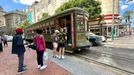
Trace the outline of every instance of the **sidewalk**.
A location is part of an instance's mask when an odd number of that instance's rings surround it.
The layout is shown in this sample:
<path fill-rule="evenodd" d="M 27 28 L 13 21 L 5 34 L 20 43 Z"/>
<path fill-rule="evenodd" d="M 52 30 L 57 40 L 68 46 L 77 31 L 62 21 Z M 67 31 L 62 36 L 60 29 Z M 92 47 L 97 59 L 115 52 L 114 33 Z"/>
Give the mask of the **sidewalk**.
<path fill-rule="evenodd" d="M 25 53 L 25 63 L 27 66 L 27 71 L 23 74 L 21 75 L 71 75 L 71 73 L 66 70 L 53 62 L 50 60 L 47 61 L 47 63 L 48 67 L 45 69 L 41 71 L 38 69 L 37 70 L 36 55 L 35 51 L 31 50 L 29 51 L 28 49 Z M 4 48 L 3 52 L 0 53 L 0 75 L 16 75 L 17 73 L 18 59 L 16 55 L 11 54 L 11 43 L 9 43 L 9 47 L 5 48 Z"/>
<path fill-rule="evenodd" d="M 113 47 L 122 48 L 134 49 L 134 35 L 130 35 L 132 36 L 126 36 L 122 37 L 114 38 L 114 40 L 113 42 L 111 38 L 107 39 L 107 41 L 103 43 L 105 46 Z"/>

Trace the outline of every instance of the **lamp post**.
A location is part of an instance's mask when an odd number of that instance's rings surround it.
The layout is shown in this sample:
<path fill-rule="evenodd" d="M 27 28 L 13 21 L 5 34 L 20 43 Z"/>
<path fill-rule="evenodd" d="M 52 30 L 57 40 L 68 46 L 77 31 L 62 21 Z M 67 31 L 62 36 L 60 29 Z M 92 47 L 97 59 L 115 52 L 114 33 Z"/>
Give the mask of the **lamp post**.
<path fill-rule="evenodd" d="M 112 0 L 112 41 L 114 41 L 114 0 Z"/>

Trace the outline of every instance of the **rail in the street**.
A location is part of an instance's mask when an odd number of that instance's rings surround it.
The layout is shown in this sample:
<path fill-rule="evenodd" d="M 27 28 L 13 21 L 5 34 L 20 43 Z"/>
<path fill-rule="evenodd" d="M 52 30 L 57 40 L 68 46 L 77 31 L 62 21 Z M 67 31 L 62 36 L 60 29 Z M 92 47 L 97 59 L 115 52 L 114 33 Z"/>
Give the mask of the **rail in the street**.
<path fill-rule="evenodd" d="M 133 60 L 134 60 L 134 57 L 129 57 L 122 55 L 122 56 L 117 53 L 111 54 L 113 53 L 106 52 L 102 52 L 98 50 L 94 50 L 95 52 L 101 53 L 105 55 L 113 56 L 126 59 Z M 92 50 L 92 51 L 93 51 L 93 50 Z"/>
<path fill-rule="evenodd" d="M 77 54 L 75 52 L 75 56 L 83 59 L 89 62 L 93 62 L 92 63 L 100 65 L 109 67 L 113 69 L 117 69 L 116 70 L 124 72 L 128 74 L 129 75 L 133 75 L 134 73 L 134 72 L 133 72 L 126 70 L 123 69 L 118 67 L 114 66 L 104 63 L 98 61 L 83 55 Z"/>

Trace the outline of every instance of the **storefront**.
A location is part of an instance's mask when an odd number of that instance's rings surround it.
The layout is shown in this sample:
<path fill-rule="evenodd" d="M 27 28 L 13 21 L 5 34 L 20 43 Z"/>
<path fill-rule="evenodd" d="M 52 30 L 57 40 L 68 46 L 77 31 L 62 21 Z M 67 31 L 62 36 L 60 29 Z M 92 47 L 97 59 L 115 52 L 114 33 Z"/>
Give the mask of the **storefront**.
<path fill-rule="evenodd" d="M 90 31 L 91 32 L 96 34 L 97 35 L 102 35 L 107 37 L 111 37 L 112 35 L 112 25 L 110 24 L 103 24 L 99 25 L 89 25 Z M 114 36 L 117 37 L 119 36 L 119 25 L 115 24 L 114 27 L 113 32 L 114 30 Z"/>

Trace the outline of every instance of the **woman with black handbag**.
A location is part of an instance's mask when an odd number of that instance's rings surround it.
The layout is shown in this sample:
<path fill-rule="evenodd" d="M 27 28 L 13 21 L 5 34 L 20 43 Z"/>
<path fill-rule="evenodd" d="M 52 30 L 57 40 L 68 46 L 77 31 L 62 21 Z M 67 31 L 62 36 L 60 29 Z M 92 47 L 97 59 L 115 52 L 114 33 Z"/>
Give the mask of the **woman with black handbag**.
<path fill-rule="evenodd" d="M 43 55 L 45 50 L 46 52 L 46 46 L 44 36 L 42 35 L 43 31 L 39 29 L 37 29 L 36 32 L 37 33 L 34 38 L 34 43 L 36 47 L 37 58 L 38 68 L 41 70 L 45 69 L 47 66 L 48 65 L 44 65 L 43 62 Z"/>

